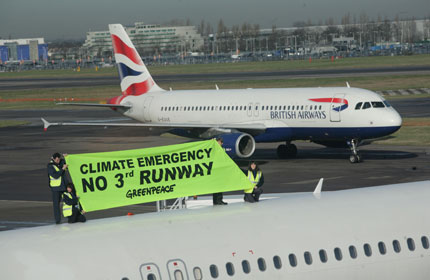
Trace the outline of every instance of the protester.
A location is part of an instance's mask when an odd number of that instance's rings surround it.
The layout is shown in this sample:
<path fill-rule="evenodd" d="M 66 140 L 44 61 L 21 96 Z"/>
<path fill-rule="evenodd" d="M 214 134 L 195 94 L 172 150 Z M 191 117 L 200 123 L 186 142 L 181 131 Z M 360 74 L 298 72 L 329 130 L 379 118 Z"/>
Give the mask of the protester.
<path fill-rule="evenodd" d="M 61 195 L 66 189 L 65 187 L 67 183 L 66 170 L 68 166 L 59 152 L 53 154 L 51 160 L 47 166 L 47 170 L 49 179 L 49 184 L 51 191 L 52 195 L 53 207 L 54 216 L 56 224 L 60 224 L 61 220 L 60 207 Z"/>
<path fill-rule="evenodd" d="M 74 185 L 70 182 L 67 186 L 67 191 L 63 193 L 63 215 L 68 218 L 68 223 L 85 222 L 87 218 L 82 214 L 86 214 L 84 210 L 81 210 L 82 208 L 79 202 L 79 197 L 75 195 L 77 194 L 75 192 Z"/>
<path fill-rule="evenodd" d="M 245 173 L 250 181 L 253 185 L 253 187 L 244 190 L 245 195 L 244 198 L 245 202 L 251 202 L 249 203 L 257 202 L 259 201 L 259 197 L 263 192 L 262 186 L 264 183 L 264 177 L 262 172 L 255 161 L 251 161 L 247 170 Z"/>

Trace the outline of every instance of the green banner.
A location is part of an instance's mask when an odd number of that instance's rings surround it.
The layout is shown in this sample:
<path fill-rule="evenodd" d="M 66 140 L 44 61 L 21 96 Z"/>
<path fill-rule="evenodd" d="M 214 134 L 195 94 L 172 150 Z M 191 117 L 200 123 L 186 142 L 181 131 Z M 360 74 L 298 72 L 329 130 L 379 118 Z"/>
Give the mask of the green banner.
<path fill-rule="evenodd" d="M 104 209 L 181 197 L 247 189 L 252 187 L 251 183 L 230 157 L 226 154 L 220 145 L 214 140 L 195 142 L 151 148 L 110 152 L 68 155 L 65 160 L 69 166 L 69 171 L 84 210 L 88 212 Z"/>

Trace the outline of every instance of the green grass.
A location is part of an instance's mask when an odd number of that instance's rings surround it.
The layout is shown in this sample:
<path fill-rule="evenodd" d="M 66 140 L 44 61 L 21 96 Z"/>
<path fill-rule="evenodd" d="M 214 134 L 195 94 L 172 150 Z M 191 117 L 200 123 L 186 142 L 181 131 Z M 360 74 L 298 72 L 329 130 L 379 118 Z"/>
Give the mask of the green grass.
<path fill-rule="evenodd" d="M 349 58 L 343 58 L 337 59 L 333 62 L 329 59 L 314 59 L 310 64 L 308 60 L 290 60 L 267 62 L 247 62 L 225 63 L 198 64 L 178 65 L 157 65 L 148 67 L 151 74 L 156 75 L 179 74 L 216 73 L 255 72 L 285 71 L 292 70 L 319 69 L 332 69 L 336 68 L 340 69 L 361 68 L 394 67 L 409 66 L 413 65 L 418 66 L 423 66 L 430 65 L 430 55 L 414 55 L 412 56 L 388 56 Z M 17 72 L 8 72 L 0 73 L 0 79 L 5 78 L 42 78 L 65 77 L 75 77 L 118 76 L 116 68 L 99 68 L 99 72 L 94 69 L 83 69 L 79 72 L 72 70 L 37 70 Z"/>
<path fill-rule="evenodd" d="M 387 139 L 375 141 L 375 143 L 379 144 L 390 145 L 403 145 L 426 146 L 430 146 L 430 118 L 404 118 L 402 127 L 398 131 L 392 135 L 392 137 Z"/>
<path fill-rule="evenodd" d="M 29 122 L 27 121 L 8 120 L 0 120 L 0 128 L 15 126 L 17 126 L 29 124 Z"/>

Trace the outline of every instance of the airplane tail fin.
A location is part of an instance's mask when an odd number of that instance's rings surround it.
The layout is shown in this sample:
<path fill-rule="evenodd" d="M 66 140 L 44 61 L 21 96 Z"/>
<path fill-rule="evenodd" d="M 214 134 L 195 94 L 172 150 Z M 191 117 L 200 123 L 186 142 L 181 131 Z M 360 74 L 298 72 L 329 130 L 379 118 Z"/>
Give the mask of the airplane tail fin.
<path fill-rule="evenodd" d="M 163 91 L 154 81 L 125 30 L 121 24 L 110 24 L 109 29 L 111 36 L 115 55 L 115 59 L 118 67 L 121 83 L 121 89 L 123 96 L 133 95 L 136 96 L 144 94 L 148 92 Z"/>

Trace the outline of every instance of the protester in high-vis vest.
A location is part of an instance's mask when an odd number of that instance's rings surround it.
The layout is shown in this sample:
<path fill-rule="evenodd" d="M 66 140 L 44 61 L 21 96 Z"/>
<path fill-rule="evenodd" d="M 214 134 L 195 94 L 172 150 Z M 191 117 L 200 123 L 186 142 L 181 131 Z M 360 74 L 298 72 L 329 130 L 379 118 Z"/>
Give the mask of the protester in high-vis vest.
<path fill-rule="evenodd" d="M 68 223 L 85 222 L 87 218 L 82 214 L 85 214 L 85 212 L 82 208 L 79 202 L 79 197 L 77 197 L 75 192 L 74 185 L 70 182 L 67 186 L 67 191 L 63 193 L 63 216 L 68 218 Z"/>
<path fill-rule="evenodd" d="M 67 170 L 67 165 L 62 157 L 60 153 L 54 153 L 52 157 L 50 162 L 47 167 L 49 181 L 49 185 L 52 193 L 53 206 L 54 216 L 56 224 L 60 224 L 61 220 L 60 206 L 61 196 L 66 189 L 67 180 L 65 171 Z"/>
<path fill-rule="evenodd" d="M 244 198 L 245 202 L 258 202 L 260 196 L 263 192 L 262 186 L 264 183 L 264 177 L 262 172 L 257 165 L 256 162 L 252 161 L 253 162 L 250 162 L 249 166 L 245 174 L 246 174 L 248 178 L 253 185 L 253 187 L 248 189 L 243 190 L 245 194 Z"/>

